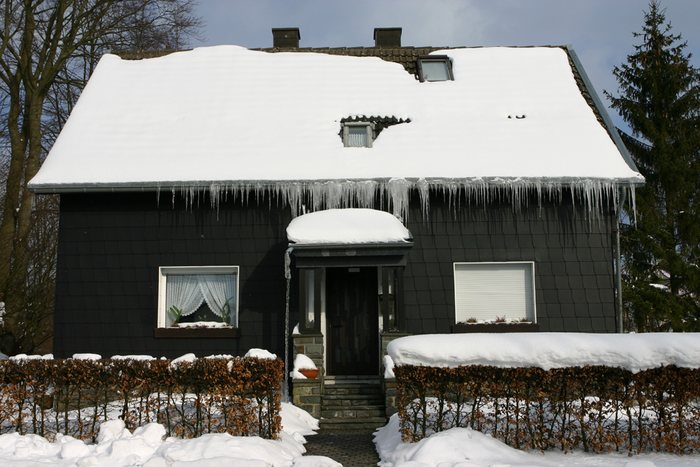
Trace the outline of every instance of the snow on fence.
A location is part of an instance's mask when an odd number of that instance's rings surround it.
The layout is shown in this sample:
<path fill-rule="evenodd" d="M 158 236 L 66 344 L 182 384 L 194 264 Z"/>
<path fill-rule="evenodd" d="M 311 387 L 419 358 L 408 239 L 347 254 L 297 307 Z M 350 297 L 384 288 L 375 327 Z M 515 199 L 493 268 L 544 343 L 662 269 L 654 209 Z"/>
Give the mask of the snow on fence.
<path fill-rule="evenodd" d="M 161 360 L 114 359 L 110 360 L 70 359 L 63 360 L 21 359 L 0 361 L 0 433 L 15 432 L 22 434 L 31 433 L 50 437 L 58 433 L 92 441 L 98 433 L 100 422 L 121 417 L 129 430 L 151 421 L 165 425 L 168 436 L 193 437 L 212 432 L 225 432 L 235 435 L 257 435 L 267 438 L 275 438 L 280 430 L 280 393 L 283 375 L 283 363 L 277 359 L 220 357 L 216 358 Z"/>
<path fill-rule="evenodd" d="M 456 427 L 470 427 L 489 434 L 519 449 L 581 449 L 594 452 L 623 451 L 634 453 L 653 450 L 680 453 L 697 452 L 700 445 L 700 334 L 593 335 L 564 333 L 529 333 L 527 334 L 413 336 L 396 340 L 389 345 L 388 352 L 396 364 L 397 402 L 403 440 L 417 441 L 433 433 Z"/>

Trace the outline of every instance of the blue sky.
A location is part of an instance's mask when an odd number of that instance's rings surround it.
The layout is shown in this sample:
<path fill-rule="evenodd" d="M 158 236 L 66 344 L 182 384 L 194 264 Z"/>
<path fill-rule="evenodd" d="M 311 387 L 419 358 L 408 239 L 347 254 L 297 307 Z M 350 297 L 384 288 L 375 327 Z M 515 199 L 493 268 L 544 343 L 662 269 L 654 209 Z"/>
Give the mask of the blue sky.
<path fill-rule="evenodd" d="M 648 0 L 354 0 L 199 0 L 197 12 L 205 22 L 201 39 L 192 45 L 235 44 L 250 47 L 267 47 L 272 45 L 271 27 L 295 26 L 301 28 L 301 46 L 372 46 L 374 27 L 403 27 L 402 44 L 407 45 L 457 46 L 532 45 L 568 44 L 574 47 L 601 98 L 603 90 L 616 91 L 617 86 L 612 73 L 613 67 L 622 63 L 638 41 L 631 34 L 641 29 L 644 11 L 648 5 Z M 681 33 L 688 44 L 687 51 L 693 53 L 694 66 L 700 66 L 695 53 L 700 50 L 700 0 L 662 0 L 662 4 L 675 33 Z"/>

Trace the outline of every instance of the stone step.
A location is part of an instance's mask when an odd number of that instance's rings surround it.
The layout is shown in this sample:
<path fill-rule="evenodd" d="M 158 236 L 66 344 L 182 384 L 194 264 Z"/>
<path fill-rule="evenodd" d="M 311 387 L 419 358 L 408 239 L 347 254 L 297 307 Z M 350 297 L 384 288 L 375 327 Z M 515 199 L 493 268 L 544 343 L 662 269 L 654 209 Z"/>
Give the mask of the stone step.
<path fill-rule="evenodd" d="M 373 431 L 385 425 L 386 421 L 386 417 L 371 417 L 373 418 L 350 419 L 345 418 L 341 419 L 320 419 L 320 429 L 326 432 L 366 431 Z"/>
<path fill-rule="evenodd" d="M 379 410 L 385 413 L 385 404 L 361 404 L 355 405 L 333 404 L 326 404 L 322 403 L 320 408 L 323 412 L 327 410 L 334 411 L 370 411 Z"/>
<path fill-rule="evenodd" d="M 350 418 L 366 418 L 381 417 L 385 416 L 385 409 L 382 407 L 374 407 L 372 408 L 366 407 L 360 408 L 338 408 L 340 409 L 324 408 L 321 411 L 321 417 L 327 419 Z"/>
<path fill-rule="evenodd" d="M 380 386 L 349 385 L 344 385 L 340 386 L 336 385 L 325 385 L 324 388 L 324 394 L 341 395 L 373 395 L 382 394 L 382 390 Z"/>
<path fill-rule="evenodd" d="M 383 399 L 371 400 L 326 400 L 321 400 L 321 407 L 326 408 L 351 409 L 358 407 L 366 407 L 370 406 L 377 407 L 384 407 L 385 403 Z"/>
<path fill-rule="evenodd" d="M 321 397 L 323 401 L 327 401 L 334 404 L 336 403 L 340 403 L 340 401 L 345 401 L 349 404 L 346 405 L 356 405 L 361 404 L 367 401 L 372 401 L 372 403 L 384 403 L 384 396 L 381 394 L 372 395 L 368 394 L 355 395 L 339 394 L 323 394 Z"/>

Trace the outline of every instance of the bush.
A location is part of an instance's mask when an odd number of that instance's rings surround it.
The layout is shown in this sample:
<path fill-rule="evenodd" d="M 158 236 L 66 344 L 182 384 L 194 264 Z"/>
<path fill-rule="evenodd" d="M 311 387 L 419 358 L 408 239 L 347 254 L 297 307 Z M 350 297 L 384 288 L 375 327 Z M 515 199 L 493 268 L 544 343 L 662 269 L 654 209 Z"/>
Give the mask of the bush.
<path fill-rule="evenodd" d="M 101 422 L 113 418 L 122 418 L 130 429 L 148 422 L 163 423 L 169 436 L 195 437 L 205 433 L 224 432 L 234 435 L 257 435 L 267 438 L 275 438 L 281 428 L 280 405 L 283 365 L 282 361 L 251 358 L 207 358 L 173 364 L 167 360 L 12 360 L 0 361 L 0 433 L 17 432 L 21 434 L 32 433 L 49 437 L 61 433 L 84 439 L 94 440 Z"/>
<path fill-rule="evenodd" d="M 632 453 L 651 451 L 686 453 L 698 451 L 700 443 L 700 370 L 669 366 L 633 373 L 625 369 L 597 366 L 563 368 L 546 371 L 538 368 L 499 368 L 491 366 L 466 366 L 455 368 L 442 368 L 415 366 L 398 366 L 394 369 L 397 383 L 397 402 L 403 441 L 415 442 L 433 433 L 456 427 L 469 427 L 488 433 L 514 447 L 521 449 L 581 449 L 594 452 L 625 451 Z"/>

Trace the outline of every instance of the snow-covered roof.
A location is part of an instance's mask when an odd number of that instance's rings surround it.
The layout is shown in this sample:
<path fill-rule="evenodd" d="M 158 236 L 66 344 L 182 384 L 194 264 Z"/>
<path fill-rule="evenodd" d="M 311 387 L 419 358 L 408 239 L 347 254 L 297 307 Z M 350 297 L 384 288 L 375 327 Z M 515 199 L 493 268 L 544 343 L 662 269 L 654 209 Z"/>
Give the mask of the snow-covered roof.
<path fill-rule="evenodd" d="M 44 164 L 29 185 L 38 192 L 135 187 L 154 189 L 190 186 L 211 187 L 295 182 L 308 185 L 341 181 L 390 183 L 397 180 L 412 184 L 469 183 L 579 184 L 607 188 L 616 184 L 639 183 L 644 179 L 625 162 L 605 128 L 599 123 L 576 82 L 566 50 L 556 47 L 447 49 L 434 53 L 451 57 L 455 81 L 421 83 L 399 65 L 373 57 L 353 57 L 300 52 L 268 53 L 232 46 L 216 46 L 142 60 L 123 60 L 111 54 L 102 58 Z M 339 134 L 343 117 L 364 116 L 407 118 L 411 122 L 385 127 L 371 148 L 345 148 Z"/>
<path fill-rule="evenodd" d="M 292 220 L 287 228 L 287 236 L 289 241 L 298 245 L 341 245 L 352 244 L 407 243 L 411 241 L 411 234 L 401 222 L 396 217 L 389 213 L 370 209 L 330 209 L 301 215 Z"/>

